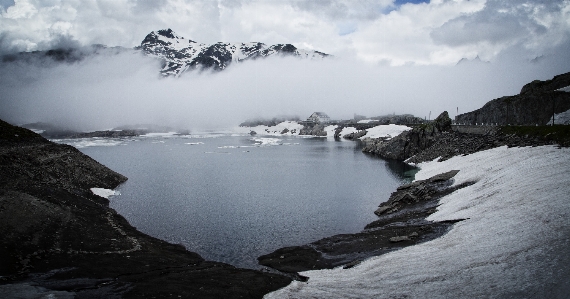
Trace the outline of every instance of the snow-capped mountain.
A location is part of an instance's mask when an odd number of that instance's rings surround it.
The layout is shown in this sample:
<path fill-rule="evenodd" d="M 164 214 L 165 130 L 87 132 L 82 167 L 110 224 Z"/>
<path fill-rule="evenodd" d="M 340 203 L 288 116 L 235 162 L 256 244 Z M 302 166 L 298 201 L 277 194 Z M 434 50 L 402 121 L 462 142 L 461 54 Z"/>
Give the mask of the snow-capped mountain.
<path fill-rule="evenodd" d="M 250 59 L 280 55 L 288 55 L 308 59 L 322 59 L 330 55 L 316 51 L 299 49 L 290 44 L 280 44 L 268 46 L 263 43 L 258 42 L 238 43 L 228 43 L 220 42 L 210 45 L 198 43 L 192 40 L 186 39 L 178 35 L 170 29 L 165 30 L 160 30 L 149 33 L 142 42 L 140 48 L 146 55 L 152 56 L 163 59 L 164 63 L 161 73 L 165 76 L 178 76 L 189 69 L 206 69 L 223 70 L 232 63 Z"/>

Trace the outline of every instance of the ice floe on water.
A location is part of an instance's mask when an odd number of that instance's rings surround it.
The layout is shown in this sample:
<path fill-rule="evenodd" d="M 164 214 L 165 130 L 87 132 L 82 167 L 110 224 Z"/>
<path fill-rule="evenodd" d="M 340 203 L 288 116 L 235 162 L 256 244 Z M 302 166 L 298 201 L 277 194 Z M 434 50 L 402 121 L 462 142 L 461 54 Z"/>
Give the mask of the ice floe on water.
<path fill-rule="evenodd" d="M 176 137 L 180 135 L 179 133 L 175 132 L 167 132 L 165 133 L 149 133 L 142 135 L 138 136 L 140 137 L 145 138 L 158 138 L 156 137 L 163 138 Z"/>
<path fill-rule="evenodd" d="M 437 239 L 369 259 L 350 269 L 335 268 L 331 270 L 309 271 L 300 273 L 310 279 L 306 282 L 295 281 L 287 287 L 269 294 L 264 298 L 566 298 L 570 291 L 570 163 L 570 149 L 551 146 L 516 148 L 501 147 L 464 156 L 457 156 L 442 162 L 429 162 L 420 164 L 421 169 L 416 175 L 417 180 L 425 179 L 437 174 L 456 169 L 461 170 L 455 177 L 455 185 L 467 182 L 477 182 L 472 185 L 456 191 L 442 198 L 437 211 L 427 219 L 437 221 L 467 219 L 455 224 L 447 234 Z"/>
<path fill-rule="evenodd" d="M 102 138 L 96 137 L 98 138 L 90 138 L 68 139 L 53 139 L 50 141 L 57 143 L 70 145 L 76 148 L 96 147 L 99 146 L 115 146 L 127 144 L 126 143 L 127 140 L 123 139 L 109 138 Z"/>
<path fill-rule="evenodd" d="M 289 142 L 287 143 L 283 142 L 283 140 L 279 138 L 261 137 L 257 137 L 255 138 L 251 138 L 250 141 L 254 142 L 250 145 L 234 145 L 218 146 L 219 149 L 236 149 L 241 148 L 262 147 L 270 146 L 289 145 L 297 145 L 300 143 L 295 143 Z"/>
<path fill-rule="evenodd" d="M 283 145 L 283 143 L 281 139 L 277 138 L 254 138 L 252 139 L 255 143 L 255 145 L 260 146 L 268 146 Z"/>
<path fill-rule="evenodd" d="M 202 145 L 205 143 L 203 142 L 189 142 L 184 144 L 188 145 Z"/>
<path fill-rule="evenodd" d="M 107 199 L 111 196 L 120 195 L 120 192 L 114 190 L 102 188 L 91 188 L 92 193 L 101 197 L 107 198 Z"/>

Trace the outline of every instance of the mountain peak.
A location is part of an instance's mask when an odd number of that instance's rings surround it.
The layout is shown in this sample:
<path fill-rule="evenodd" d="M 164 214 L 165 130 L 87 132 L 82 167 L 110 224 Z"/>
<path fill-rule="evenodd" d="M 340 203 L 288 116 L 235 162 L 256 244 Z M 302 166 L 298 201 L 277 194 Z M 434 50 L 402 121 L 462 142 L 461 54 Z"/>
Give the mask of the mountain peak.
<path fill-rule="evenodd" d="M 140 48 L 144 54 L 162 59 L 164 62 L 161 74 L 165 76 L 178 76 L 190 69 L 204 69 L 223 70 L 231 64 L 251 59 L 268 57 L 273 56 L 292 56 L 307 59 L 322 59 L 330 55 L 321 52 L 309 50 L 299 49 L 291 44 L 279 44 L 268 46 L 263 43 L 259 42 L 232 43 L 220 42 L 210 45 L 196 43 L 196 42 L 177 35 L 171 28 L 150 32 L 141 43 Z"/>
<path fill-rule="evenodd" d="M 165 37 L 173 39 L 177 38 L 177 37 L 173 30 L 169 28 L 167 29 L 159 30 L 157 31 L 158 35 L 161 35 Z"/>

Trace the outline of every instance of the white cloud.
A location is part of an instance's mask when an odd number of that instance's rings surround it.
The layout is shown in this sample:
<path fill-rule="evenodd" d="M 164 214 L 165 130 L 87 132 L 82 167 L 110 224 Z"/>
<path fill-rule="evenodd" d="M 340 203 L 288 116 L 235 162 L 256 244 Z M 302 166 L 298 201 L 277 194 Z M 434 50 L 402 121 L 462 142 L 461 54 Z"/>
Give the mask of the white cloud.
<path fill-rule="evenodd" d="M 30 3 L 26 0 L 15 0 L 14 6 L 8 7 L 5 13 L 2 14 L 3 18 L 12 19 L 20 19 L 24 18 L 27 19 L 31 17 L 37 13 L 37 9 Z"/>
<path fill-rule="evenodd" d="M 268 44 L 292 43 L 299 47 L 311 48 L 343 57 L 353 57 L 370 62 L 396 65 L 409 64 L 453 64 L 463 57 L 472 58 L 478 55 L 483 59 L 490 60 L 511 47 L 519 47 L 526 50 L 528 55 L 539 56 L 570 39 L 570 1 L 529 0 L 525 1 L 471 0 L 433 0 L 427 3 L 395 5 L 393 0 L 324 0 L 320 1 L 298 0 L 261 1 L 257 0 L 162 0 L 158 1 L 142 0 L 60 0 L 56 1 L 18 0 L 10 7 L 10 1 L 2 1 L 4 9 L 0 19 L 0 52 L 41 49 L 53 45 L 63 36 L 85 45 L 94 43 L 130 47 L 138 45 L 150 31 L 171 28 L 181 35 L 199 42 L 210 43 L 221 41 L 260 41 Z"/>
<path fill-rule="evenodd" d="M 20 63 L 0 63 L 0 118 L 18 124 L 40 121 L 65 123 L 77 129 L 97 130 L 127 124 L 150 123 L 184 127 L 189 129 L 231 127 L 253 117 L 272 117 L 285 114 L 306 117 L 315 111 L 323 111 L 337 119 L 352 118 L 354 113 L 369 116 L 410 113 L 420 117 L 435 117 L 445 109 L 454 117 L 457 108 L 461 114 L 479 108 L 488 101 L 501 96 L 517 94 L 523 85 L 535 79 L 545 80 L 570 69 L 570 60 L 561 61 L 553 54 L 533 63 L 503 58 L 492 63 L 474 63 L 455 66 L 377 66 L 355 61 L 340 59 L 317 61 L 278 58 L 250 61 L 230 67 L 223 72 L 212 74 L 187 73 L 179 78 L 158 79 L 159 62 L 144 56 L 125 53 L 117 56 L 99 56 L 76 63 L 45 67 Z M 567 49 L 568 44 L 559 46 Z"/>

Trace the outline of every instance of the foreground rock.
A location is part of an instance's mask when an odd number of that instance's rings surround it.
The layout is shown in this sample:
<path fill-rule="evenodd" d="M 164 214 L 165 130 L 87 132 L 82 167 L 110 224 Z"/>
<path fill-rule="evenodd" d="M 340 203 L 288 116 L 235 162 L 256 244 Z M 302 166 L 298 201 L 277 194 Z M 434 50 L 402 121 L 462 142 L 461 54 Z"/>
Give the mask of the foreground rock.
<path fill-rule="evenodd" d="M 345 234 L 329 237 L 306 245 L 283 248 L 258 258 L 260 264 L 285 272 L 298 272 L 319 269 L 329 269 L 342 265 L 346 268 L 352 267 L 368 257 L 376 256 L 408 246 L 431 240 L 445 234 L 453 223 L 458 221 L 433 222 L 425 220 L 427 216 L 435 212 L 439 198 L 456 190 L 472 184 L 468 183 L 452 187 L 453 178 L 458 171 L 451 171 L 433 177 L 429 179 L 402 186 L 390 196 L 389 200 L 381 205 L 375 213 L 379 216 L 379 219 L 367 225 L 362 232 L 355 234 Z"/>
<path fill-rule="evenodd" d="M 145 297 L 204 298 L 261 298 L 264 294 L 287 285 L 291 280 L 283 276 L 236 268 L 226 264 L 206 261 L 197 254 L 185 250 L 183 246 L 168 243 L 148 236 L 136 230 L 121 216 L 108 206 L 108 200 L 93 194 L 89 189 L 95 187 L 111 189 L 126 181 L 126 177 L 112 171 L 70 146 L 55 144 L 28 130 L 12 126 L 0 120 L 0 235 L 0 294 L 7 298 L 26 296 L 30 298 L 141 298 Z"/>

